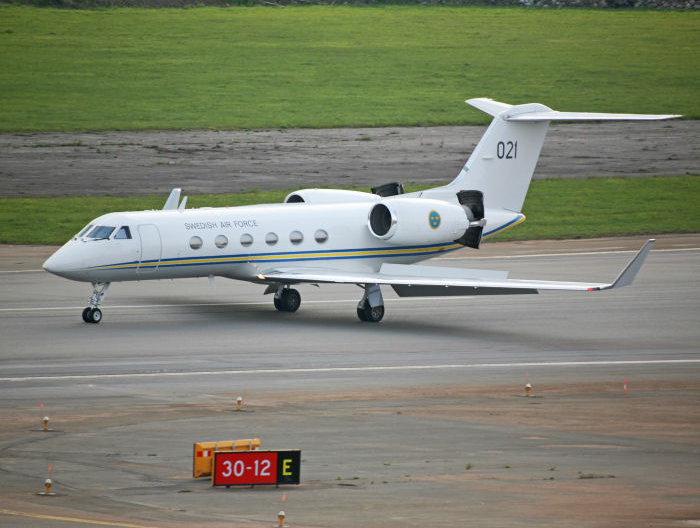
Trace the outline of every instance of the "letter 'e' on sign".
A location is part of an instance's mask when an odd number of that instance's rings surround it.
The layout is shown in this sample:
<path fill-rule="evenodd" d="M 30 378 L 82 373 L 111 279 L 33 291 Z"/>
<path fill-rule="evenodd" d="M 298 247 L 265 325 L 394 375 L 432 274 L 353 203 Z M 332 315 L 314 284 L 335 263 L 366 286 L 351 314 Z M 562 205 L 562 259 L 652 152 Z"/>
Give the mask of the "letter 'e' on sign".
<path fill-rule="evenodd" d="M 212 469 L 212 486 L 223 486 L 271 484 L 275 485 L 286 484 L 300 484 L 300 472 L 301 450 L 290 450 L 288 451 L 258 451 L 236 452 L 215 452 L 214 457 L 214 463 Z"/>

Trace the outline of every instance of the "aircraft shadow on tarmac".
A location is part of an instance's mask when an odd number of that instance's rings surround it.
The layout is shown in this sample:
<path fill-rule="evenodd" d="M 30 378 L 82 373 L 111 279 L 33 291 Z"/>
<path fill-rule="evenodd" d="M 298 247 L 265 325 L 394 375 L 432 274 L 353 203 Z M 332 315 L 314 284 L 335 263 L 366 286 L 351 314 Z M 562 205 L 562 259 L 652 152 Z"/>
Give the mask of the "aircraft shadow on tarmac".
<path fill-rule="evenodd" d="M 259 332 L 261 336 L 273 330 L 282 333 L 292 332 L 313 336 L 358 333 L 375 338 L 434 338 L 439 341 L 484 342 L 515 346 L 520 350 L 531 348 L 550 350 L 574 349 L 583 350 L 610 347 L 610 341 L 590 332 L 582 336 L 580 331 L 564 337 L 552 329 L 552 317 L 543 317 L 538 324 L 507 325 L 503 323 L 528 309 L 553 311 L 546 299 L 532 300 L 519 298 L 517 306 L 509 303 L 508 313 L 488 311 L 477 316 L 472 312 L 466 299 L 463 305 L 455 303 L 455 315 L 448 318 L 424 318 L 419 310 L 406 313 L 405 306 L 390 300 L 388 304 L 389 315 L 379 324 L 362 323 L 354 315 L 354 305 L 350 303 L 337 303 L 342 307 L 331 310 L 310 303 L 295 313 L 277 312 L 272 305 L 267 306 L 267 298 L 259 303 L 243 302 L 223 302 L 219 304 L 208 299 L 201 299 L 201 304 L 191 297 L 168 297 L 166 304 L 161 296 L 139 298 L 145 305 L 158 305 L 157 309 L 179 317 L 158 323 L 156 313 L 149 325 L 156 332 L 167 332 L 171 327 L 182 328 L 182 317 L 206 315 L 206 319 L 196 323 L 211 329 L 212 325 L 233 329 L 244 325 L 248 334 Z M 133 327 L 129 321 L 122 320 L 113 323 L 126 333 Z M 137 323 L 140 327 L 145 319 L 140 316 Z M 579 321 L 579 327 L 584 328 L 586 323 Z"/>

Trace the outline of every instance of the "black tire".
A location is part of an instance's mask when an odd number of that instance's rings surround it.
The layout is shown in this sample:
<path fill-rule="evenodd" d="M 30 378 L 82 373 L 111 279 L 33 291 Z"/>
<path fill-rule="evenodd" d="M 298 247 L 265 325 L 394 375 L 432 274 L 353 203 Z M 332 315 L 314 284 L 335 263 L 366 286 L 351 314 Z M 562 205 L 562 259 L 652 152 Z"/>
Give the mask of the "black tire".
<path fill-rule="evenodd" d="M 284 308 L 283 308 L 281 296 L 278 299 L 277 295 L 275 295 L 273 301 L 275 308 L 279 311 L 284 311 Z"/>
<path fill-rule="evenodd" d="M 95 308 L 91 310 L 90 311 L 88 315 L 90 322 L 95 324 L 99 323 L 102 319 L 102 313 L 100 309 L 99 308 Z"/>
<path fill-rule="evenodd" d="M 89 318 L 89 313 L 92 309 L 91 307 L 87 307 L 83 310 L 82 315 L 82 317 L 83 321 L 87 323 L 91 323 L 91 321 Z"/>
<path fill-rule="evenodd" d="M 366 311 L 367 303 L 362 301 L 360 301 L 357 306 L 357 315 L 361 322 L 367 322 L 366 315 Z"/>
<path fill-rule="evenodd" d="M 291 312 L 295 312 L 299 309 L 301 302 L 301 297 L 298 291 L 294 289 L 284 289 L 282 296 L 282 304 L 284 311 Z"/>

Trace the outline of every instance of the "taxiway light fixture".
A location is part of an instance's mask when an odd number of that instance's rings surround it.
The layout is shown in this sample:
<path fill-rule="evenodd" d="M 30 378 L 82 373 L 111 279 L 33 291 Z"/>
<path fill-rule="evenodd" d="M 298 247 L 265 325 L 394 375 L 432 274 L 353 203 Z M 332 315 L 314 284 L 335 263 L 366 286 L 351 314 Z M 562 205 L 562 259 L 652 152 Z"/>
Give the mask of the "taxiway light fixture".
<path fill-rule="evenodd" d="M 237 410 L 240 411 L 242 406 L 242 397 L 238 397 L 236 401 L 237 405 Z"/>
<path fill-rule="evenodd" d="M 284 526 L 285 512 L 282 510 L 278 512 L 279 523 L 279 527 L 283 527 Z"/>
<path fill-rule="evenodd" d="M 530 398 L 531 394 L 532 385 L 529 383 L 528 383 L 525 386 L 525 396 Z"/>
<path fill-rule="evenodd" d="M 44 431 L 48 431 L 49 429 L 49 418 L 48 416 L 44 416 L 42 420 L 43 422 L 43 429 Z"/>
<path fill-rule="evenodd" d="M 52 483 L 52 479 L 48 478 L 44 481 L 45 491 L 43 492 L 39 492 L 38 495 L 45 496 L 52 496 L 56 495 L 56 493 L 50 491 Z"/>

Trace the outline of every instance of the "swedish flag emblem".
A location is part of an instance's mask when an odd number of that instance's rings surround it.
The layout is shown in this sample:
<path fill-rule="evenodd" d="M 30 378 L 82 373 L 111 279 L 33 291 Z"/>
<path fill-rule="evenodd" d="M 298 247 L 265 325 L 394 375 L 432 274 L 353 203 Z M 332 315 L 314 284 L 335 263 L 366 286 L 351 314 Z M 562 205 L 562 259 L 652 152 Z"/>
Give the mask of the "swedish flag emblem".
<path fill-rule="evenodd" d="M 433 210 L 431 212 L 430 210 L 428 221 L 429 219 L 429 224 L 432 229 L 436 229 L 440 226 L 441 220 L 440 214 L 437 211 Z"/>

